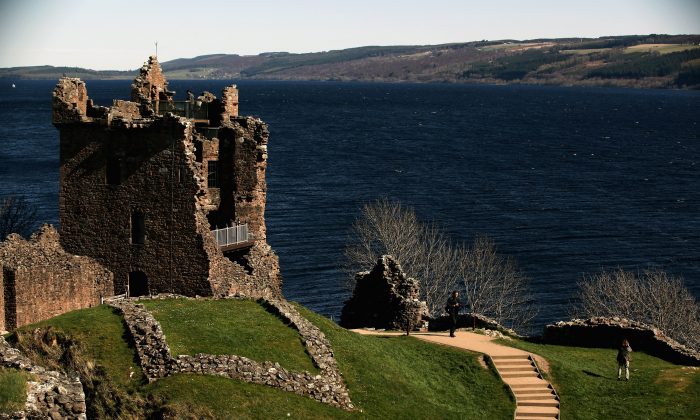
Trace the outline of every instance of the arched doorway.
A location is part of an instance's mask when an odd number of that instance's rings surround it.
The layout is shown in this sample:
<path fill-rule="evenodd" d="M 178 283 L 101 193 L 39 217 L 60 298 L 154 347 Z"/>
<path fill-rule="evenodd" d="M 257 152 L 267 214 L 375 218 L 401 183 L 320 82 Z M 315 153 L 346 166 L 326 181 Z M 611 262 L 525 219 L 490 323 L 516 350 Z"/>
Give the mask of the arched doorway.
<path fill-rule="evenodd" d="M 135 297 L 147 295 L 149 294 L 149 290 L 148 279 L 145 273 L 141 271 L 131 271 L 128 276 L 128 288 L 130 297 Z"/>

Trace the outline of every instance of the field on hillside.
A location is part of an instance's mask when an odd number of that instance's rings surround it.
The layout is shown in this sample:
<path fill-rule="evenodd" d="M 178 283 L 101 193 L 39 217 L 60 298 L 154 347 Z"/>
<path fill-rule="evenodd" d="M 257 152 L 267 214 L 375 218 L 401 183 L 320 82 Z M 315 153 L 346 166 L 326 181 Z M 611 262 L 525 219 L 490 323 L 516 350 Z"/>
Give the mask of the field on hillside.
<path fill-rule="evenodd" d="M 330 340 L 353 401 L 360 410 L 349 413 L 309 398 L 267 387 L 214 376 L 179 374 L 147 384 L 137 362 L 137 357 L 121 317 L 109 306 L 76 311 L 21 329 L 20 334 L 10 337 L 10 341 L 30 352 L 30 357 L 51 365 L 60 364 L 67 354 L 50 342 L 37 345 L 32 337 L 57 337 L 64 333 L 77 343 L 68 351 L 93 367 L 86 385 L 88 397 L 88 418 L 143 417 L 169 415 L 177 417 L 196 416 L 202 418 L 281 418 L 292 417 L 308 419 L 347 418 L 435 418 L 436 412 L 440 418 L 512 419 L 514 404 L 495 372 L 480 365 L 477 354 L 438 347 L 407 337 L 392 339 L 360 336 L 339 327 L 329 320 L 302 308 L 304 315 L 321 328 Z M 297 333 L 254 301 L 231 301 L 167 300 L 145 303 L 163 323 L 164 330 L 173 348 L 185 353 L 224 345 L 223 351 L 268 351 L 261 359 L 290 357 L 307 364 L 310 359 L 300 348 Z M 51 328 L 50 334 L 34 334 L 36 327 Z M 269 342 L 271 336 L 287 336 L 281 342 Z M 275 356 L 274 351 L 296 353 Z M 259 326 L 255 320 L 262 317 L 267 319 Z"/>
<path fill-rule="evenodd" d="M 673 53 L 700 48 L 700 45 L 678 44 L 641 44 L 627 47 L 624 50 L 625 53 L 649 53 L 668 54 Z"/>

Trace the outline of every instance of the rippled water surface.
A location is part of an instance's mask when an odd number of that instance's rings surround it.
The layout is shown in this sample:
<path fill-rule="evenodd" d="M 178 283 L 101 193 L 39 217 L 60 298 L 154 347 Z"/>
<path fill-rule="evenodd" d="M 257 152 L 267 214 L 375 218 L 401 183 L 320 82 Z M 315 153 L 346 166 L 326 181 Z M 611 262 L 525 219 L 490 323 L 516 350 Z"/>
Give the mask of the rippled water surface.
<path fill-rule="evenodd" d="M 414 207 L 421 218 L 435 220 L 446 228 L 455 241 L 471 241 L 475 234 L 484 233 L 494 238 L 503 254 L 514 257 L 532 282 L 536 298 L 542 303 L 538 323 L 564 318 L 576 282 L 584 274 L 615 266 L 630 268 L 660 267 L 683 276 L 697 297 L 700 292 L 700 92 L 542 87 L 284 82 L 240 82 L 241 113 L 259 116 L 270 125 L 267 220 L 269 241 L 280 256 L 286 296 L 328 316 L 337 316 L 349 292 L 343 288 L 344 278 L 338 267 L 350 227 L 363 202 L 387 195 Z M 56 223 L 58 216 L 58 132 L 51 125 L 50 104 L 53 81 L 18 81 L 14 90 L 8 81 L 0 81 L 0 195 L 22 191 L 39 206 L 41 219 Z M 87 81 L 89 96 L 102 106 L 129 95 L 129 81 Z M 173 81 L 170 86 L 181 94 L 184 90 L 220 92 L 226 81 Z"/>

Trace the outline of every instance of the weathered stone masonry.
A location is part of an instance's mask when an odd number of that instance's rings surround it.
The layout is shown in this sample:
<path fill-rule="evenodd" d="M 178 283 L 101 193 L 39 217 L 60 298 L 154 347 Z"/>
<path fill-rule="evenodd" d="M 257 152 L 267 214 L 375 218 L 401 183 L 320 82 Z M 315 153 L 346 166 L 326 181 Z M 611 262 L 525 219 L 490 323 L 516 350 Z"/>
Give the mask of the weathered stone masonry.
<path fill-rule="evenodd" d="M 113 295 L 112 274 L 91 258 L 72 255 L 65 252 L 60 246 L 58 233 L 52 226 L 44 225 L 28 242 L 16 234 L 10 235 L 4 242 L 0 242 L 0 330 L 10 330 L 46 319 L 67 312 L 100 304 L 101 298 Z"/>
<path fill-rule="evenodd" d="M 54 91 L 53 120 L 60 133 L 61 169 L 60 203 L 61 243 L 68 252 L 94 258 L 114 273 L 114 294 L 128 293 L 135 295 L 168 292 L 192 296 L 243 295 L 257 297 L 280 295 L 280 277 L 277 257 L 266 242 L 265 211 L 268 128 L 260 119 L 238 116 L 238 92 L 235 86 L 225 87 L 221 101 L 208 93 L 195 102 L 174 102 L 156 58 L 151 57 L 132 84 L 132 101 L 115 101 L 111 107 L 95 106 L 88 97 L 85 83 L 78 79 L 62 78 Z M 249 236 L 240 246 L 224 248 L 218 244 L 211 230 L 236 224 L 247 224 Z"/>
<path fill-rule="evenodd" d="M 40 366 L 35 365 L 17 349 L 13 348 L 0 335 L 0 367 L 22 370 L 30 373 L 34 379 L 28 381 L 27 399 L 24 410 L 8 415 L 0 414 L 0 418 L 22 419 L 26 418 L 39 419 L 86 419 L 86 410 L 85 397 L 80 380 L 77 376 L 71 377 L 61 372 L 48 370 Z"/>
<path fill-rule="evenodd" d="M 175 373 L 188 373 L 217 375 L 253 383 L 270 386 L 312 398 L 322 402 L 348 410 L 354 409 L 342 376 L 336 364 L 330 344 L 321 331 L 298 313 L 294 307 L 284 300 L 272 299 L 266 301 L 284 320 L 299 331 L 307 351 L 320 371 L 317 375 L 307 372 L 298 372 L 290 371 L 271 361 L 259 362 L 241 356 L 231 355 L 211 355 L 205 354 L 172 356 L 160 323 L 137 301 L 129 299 L 111 299 L 109 304 L 121 311 L 134 341 L 143 371 L 150 382 Z M 177 298 L 184 298 L 176 295 L 160 295 L 152 299 Z"/>

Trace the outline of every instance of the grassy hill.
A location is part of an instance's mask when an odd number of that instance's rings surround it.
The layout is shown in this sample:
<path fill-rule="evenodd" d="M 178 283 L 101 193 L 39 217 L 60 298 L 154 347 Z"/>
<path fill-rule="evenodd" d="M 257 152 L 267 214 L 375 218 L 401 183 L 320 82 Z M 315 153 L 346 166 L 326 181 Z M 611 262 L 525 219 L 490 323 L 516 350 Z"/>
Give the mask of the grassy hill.
<path fill-rule="evenodd" d="M 92 367 L 81 372 L 88 399 L 88 417 L 157 417 L 165 415 L 188 418 L 288 418 L 341 418 L 406 418 L 442 418 L 504 419 L 512 417 L 514 405 L 508 393 L 493 371 L 480 365 L 476 354 L 435 346 L 410 338 L 390 339 L 360 336 L 340 328 L 329 320 L 305 310 L 306 315 L 328 335 L 354 404 L 362 411 L 349 413 L 311 399 L 268 387 L 212 376 L 178 374 L 147 385 L 138 367 L 135 351 L 129 343 L 126 330 L 119 315 L 106 305 L 72 312 L 23 329 L 11 339 L 35 358 L 50 366 L 74 365 L 74 359 Z M 174 354 L 207 351 L 219 353 L 248 354 L 255 359 L 279 358 L 281 364 L 294 369 L 310 365 L 310 359 L 301 346 L 297 333 L 255 302 L 237 301 L 159 301 L 146 304 L 161 324 Z"/>
<path fill-rule="evenodd" d="M 514 403 L 495 372 L 479 363 L 478 354 L 431 344 L 408 337 L 383 337 L 361 336 L 339 327 L 328 319 L 299 306 L 298 310 L 324 332 L 329 340 L 358 411 L 349 413 L 304 397 L 267 387 L 214 376 L 178 374 L 147 384 L 138 366 L 135 352 L 120 316 L 107 305 L 69 313 L 23 329 L 11 339 L 33 358 L 49 366 L 70 366 L 79 369 L 88 399 L 88 416 L 96 418 L 326 418 L 427 418 L 512 419 Z M 700 370 L 672 364 L 642 353 L 633 353 L 630 383 L 615 380 L 615 350 L 544 345 L 517 340 L 503 342 L 541 355 L 549 361 L 548 376 L 560 394 L 563 417 L 574 419 L 611 418 L 623 413 L 626 418 L 665 419 L 700 418 Z M 200 352 L 240 354 L 259 360 L 274 360 L 291 369 L 315 369 L 299 340 L 299 334 L 256 302 L 231 300 L 221 301 L 165 300 L 144 302 L 161 324 L 174 355 Z M 22 407 L 21 395 L 26 378 L 8 369 L 0 371 L 0 412 Z"/>
<path fill-rule="evenodd" d="M 216 54 L 173 60 L 161 64 L 169 79 L 259 79 L 282 80 L 340 80 L 345 81 L 526 83 L 537 84 L 615 86 L 668 88 L 700 88 L 700 35 L 652 35 L 604 37 L 592 39 L 579 38 L 483 41 L 451 44 L 414 46 L 370 46 L 312 53 L 294 54 L 283 52 L 265 53 L 253 56 L 241 56 L 233 54 Z M 85 69 L 42 66 L 0 69 L 0 78 L 58 78 L 62 73 L 87 79 L 112 78 L 133 78 L 137 71 L 111 71 L 101 72 Z"/>

